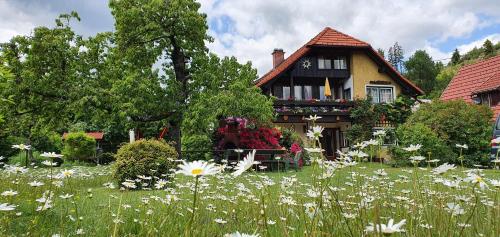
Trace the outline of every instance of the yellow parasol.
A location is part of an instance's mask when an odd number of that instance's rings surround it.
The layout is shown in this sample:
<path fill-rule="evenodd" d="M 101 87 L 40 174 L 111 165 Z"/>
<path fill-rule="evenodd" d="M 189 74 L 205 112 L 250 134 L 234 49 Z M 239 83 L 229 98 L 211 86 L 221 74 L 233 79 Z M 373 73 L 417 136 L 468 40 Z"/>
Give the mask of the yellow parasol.
<path fill-rule="evenodd" d="M 325 84 L 324 93 L 325 97 L 331 96 L 331 94 L 332 96 L 331 91 L 329 83 L 328 77 L 326 77 Z"/>

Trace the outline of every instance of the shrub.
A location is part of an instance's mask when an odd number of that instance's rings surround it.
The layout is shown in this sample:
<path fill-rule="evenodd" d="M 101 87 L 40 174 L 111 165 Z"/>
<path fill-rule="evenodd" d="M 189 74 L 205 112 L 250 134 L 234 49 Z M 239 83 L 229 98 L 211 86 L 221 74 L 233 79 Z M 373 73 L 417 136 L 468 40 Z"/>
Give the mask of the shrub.
<path fill-rule="evenodd" d="M 155 140 L 140 140 L 133 143 L 122 146 L 118 151 L 115 157 L 116 161 L 114 167 L 114 173 L 113 175 L 120 183 L 128 179 L 133 180 L 137 179 L 138 175 L 142 175 L 157 178 L 165 178 L 164 175 L 167 175 L 174 166 L 174 160 L 177 156 L 175 148 L 163 141 Z M 154 181 L 152 178 L 148 184 Z M 141 184 L 138 185 L 139 189 Z"/>
<path fill-rule="evenodd" d="M 434 101 L 433 103 L 422 105 L 421 108 L 408 118 L 407 123 L 421 123 L 425 125 L 435 132 L 440 139 L 445 142 L 448 147 L 458 153 L 459 151 L 455 146 L 458 144 L 467 144 L 470 148 L 464 151 L 465 160 L 463 165 L 471 166 L 475 164 L 480 164 L 487 165 L 488 161 L 489 145 L 491 137 L 491 121 L 492 113 L 489 108 L 481 105 L 477 105 L 469 104 L 461 100 L 456 101 Z"/>
<path fill-rule="evenodd" d="M 421 144 L 422 148 L 418 151 L 416 155 L 427 157 L 431 151 L 431 159 L 438 159 L 442 162 L 451 162 L 455 158 L 455 154 L 451 148 L 447 146 L 443 140 L 439 138 L 437 134 L 428 127 L 422 123 L 412 124 L 407 123 L 397 128 L 396 135 L 400 145 L 391 147 L 390 151 L 393 158 L 393 165 L 397 166 L 410 165 L 409 156 L 415 155 L 401 149 L 413 144 Z M 426 164 L 424 161 L 422 164 Z"/>
<path fill-rule="evenodd" d="M 65 158 L 71 161 L 76 161 L 74 160 L 83 161 L 92 161 L 94 156 L 96 147 L 96 143 L 95 139 L 89 136 L 82 132 L 78 132 L 76 133 L 69 133 L 65 139 L 64 143 L 63 154 Z"/>

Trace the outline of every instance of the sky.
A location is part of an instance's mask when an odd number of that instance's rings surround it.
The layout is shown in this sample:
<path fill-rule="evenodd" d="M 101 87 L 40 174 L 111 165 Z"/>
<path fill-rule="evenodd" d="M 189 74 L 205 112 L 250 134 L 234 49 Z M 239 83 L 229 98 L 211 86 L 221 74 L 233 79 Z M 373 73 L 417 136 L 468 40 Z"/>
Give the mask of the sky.
<path fill-rule="evenodd" d="M 251 61 L 254 67 L 258 69 L 259 76 L 264 74 L 273 67 L 271 53 L 275 47 L 284 49 L 286 57 L 303 45 L 327 26 L 369 43 L 375 48 L 387 49 L 397 41 L 403 48 L 406 58 L 419 49 L 424 49 L 436 60 L 447 62 L 451 56 L 452 51 L 456 48 L 461 52 L 465 52 L 475 47 L 480 47 L 487 38 L 494 43 L 500 41 L 500 0 L 423 0 L 419 1 L 409 0 L 388 1 L 376 0 L 350 0 L 346 1 L 324 0 L 200 0 L 201 6 L 200 11 L 206 13 L 209 27 L 209 34 L 214 38 L 214 42 L 208 45 L 209 49 L 221 56 L 236 56 L 241 63 Z M 61 13 L 68 13 L 75 9 L 79 14 L 82 21 L 71 24 L 76 32 L 84 36 L 91 36 L 99 32 L 114 30 L 114 21 L 106 0 L 0 0 L 0 42 L 4 42 L 16 35 L 29 35 L 35 26 L 53 26 L 55 18 Z"/>

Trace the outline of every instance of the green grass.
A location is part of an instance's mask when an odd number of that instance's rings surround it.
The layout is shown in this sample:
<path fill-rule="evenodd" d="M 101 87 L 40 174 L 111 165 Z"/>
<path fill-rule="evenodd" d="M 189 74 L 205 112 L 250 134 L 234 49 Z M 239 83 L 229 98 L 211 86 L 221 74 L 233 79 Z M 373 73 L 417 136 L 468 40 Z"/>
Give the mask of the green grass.
<path fill-rule="evenodd" d="M 397 222 L 406 218 L 405 233 L 394 234 L 404 236 L 500 236 L 498 221 L 500 214 L 498 190 L 490 184 L 488 189 L 482 190 L 469 183 L 461 182 L 460 188 L 451 188 L 431 181 L 438 178 L 428 170 L 392 168 L 386 165 L 363 163 L 356 166 L 334 170 L 334 176 L 319 183 L 313 183 L 319 172 L 308 166 L 299 172 L 244 173 L 241 177 L 233 178 L 229 173 L 201 179 L 196 214 L 193 222 L 190 226 L 194 179 L 177 174 L 163 190 L 133 191 L 105 188 L 103 184 L 113 181 L 110 166 L 84 167 L 74 167 L 75 176 L 61 180 L 65 183 L 61 187 L 49 186 L 50 180 L 47 175 L 51 170 L 46 168 L 31 169 L 23 174 L 13 174 L 1 173 L 0 192 L 12 189 L 19 194 L 12 197 L 0 196 L 0 203 L 17 204 L 16 211 L 0 211 L 0 236 L 50 236 L 57 233 L 63 236 L 75 236 L 78 229 L 82 229 L 86 236 L 220 236 L 237 231 L 248 233 L 257 233 L 263 236 L 362 236 L 370 222 L 386 223 L 391 217 Z M 54 191 L 52 208 L 42 211 L 35 211 L 40 204 L 34 200 L 42 197 L 42 193 L 50 189 Z M 447 203 L 458 203 L 466 213 L 453 217 L 445 208 Z M 441 177 L 451 180 L 467 176 L 460 167 Z M 487 179 L 500 179 L 500 170 L 484 170 L 481 176 Z M 319 211 L 313 218 L 308 217 L 305 203 L 314 203 Z M 311 189 L 324 190 L 323 198 L 307 196 Z M 292 185 L 281 185 L 281 181 L 294 177 L 298 180 Z M 43 181 L 45 185 L 37 188 L 27 185 L 34 180 Z M 383 168 L 388 176 L 375 175 L 375 171 Z M 73 195 L 71 199 L 63 199 L 59 196 L 68 193 Z M 255 184 L 265 181 L 268 185 L 261 189 Z M 228 222 L 224 224 L 215 223 L 217 217 Z M 281 200 L 287 198 L 296 204 L 287 204 Z M 54 168 L 53 173 L 60 173 L 64 168 Z M 179 200 L 170 200 L 166 195 L 173 195 Z M 462 231 L 460 224 L 471 225 Z M 425 224 L 432 225 L 431 229 L 422 228 Z"/>

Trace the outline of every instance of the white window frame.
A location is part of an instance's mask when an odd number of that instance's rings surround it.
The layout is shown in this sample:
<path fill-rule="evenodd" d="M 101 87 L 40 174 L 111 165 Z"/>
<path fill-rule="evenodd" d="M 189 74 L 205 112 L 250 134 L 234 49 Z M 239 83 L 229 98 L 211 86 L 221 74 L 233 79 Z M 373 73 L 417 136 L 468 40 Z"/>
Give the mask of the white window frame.
<path fill-rule="evenodd" d="M 368 92 L 368 87 L 378 87 L 379 89 L 382 88 L 391 88 L 392 90 L 392 101 L 391 103 L 395 101 L 396 99 L 396 89 L 394 85 L 382 85 L 366 84 L 365 87 L 365 91 L 366 97 L 367 99 L 369 95 Z M 380 95 L 379 97 L 379 101 L 373 103 L 387 103 L 385 102 L 380 102 Z"/>
<path fill-rule="evenodd" d="M 318 69 L 325 70 L 333 69 L 332 68 L 332 60 L 328 58 L 322 57 L 318 57 Z M 329 67 L 327 67 L 327 61 L 329 61 Z"/>
<path fill-rule="evenodd" d="M 347 68 L 347 57 L 343 56 L 338 56 L 336 57 L 335 57 L 333 61 L 334 61 L 334 69 L 346 70 Z"/>

